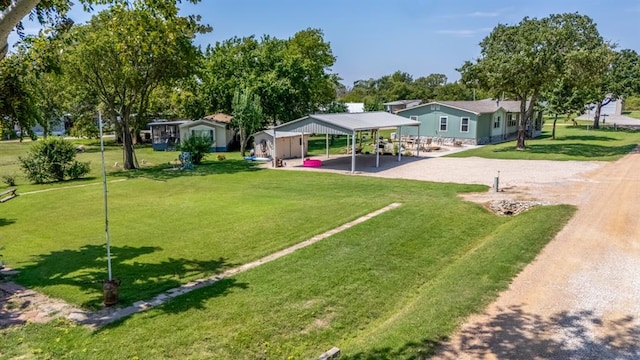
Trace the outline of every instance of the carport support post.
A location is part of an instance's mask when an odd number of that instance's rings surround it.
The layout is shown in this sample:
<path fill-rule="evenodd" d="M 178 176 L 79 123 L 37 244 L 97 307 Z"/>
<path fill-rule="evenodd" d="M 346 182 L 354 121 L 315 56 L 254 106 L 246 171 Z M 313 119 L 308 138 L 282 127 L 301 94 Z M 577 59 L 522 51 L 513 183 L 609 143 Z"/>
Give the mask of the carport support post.
<path fill-rule="evenodd" d="M 355 143 L 355 138 L 356 134 L 354 129 L 352 139 L 352 145 L 351 143 L 352 149 L 352 158 L 351 173 L 355 173 L 355 152 L 356 148 Z"/>
<path fill-rule="evenodd" d="M 275 168 L 277 164 L 277 156 L 276 145 L 277 143 L 276 138 L 277 140 L 276 131 L 274 127 L 273 132 L 273 150 L 272 163 L 272 167 L 274 167 Z"/>
<path fill-rule="evenodd" d="M 420 149 L 420 125 L 418 125 L 418 134 L 416 143 L 417 145 L 417 151 L 416 156 L 419 157 Z"/>
<path fill-rule="evenodd" d="M 328 160 L 329 157 L 329 135 L 328 133 L 324 135 L 326 135 L 326 156 Z"/>
<path fill-rule="evenodd" d="M 379 166 L 380 144 L 380 136 L 377 136 L 375 145 L 376 159 L 376 168 L 380 167 Z"/>
<path fill-rule="evenodd" d="M 397 128 L 398 146 L 398 162 L 402 161 L 401 160 L 401 149 L 402 145 L 401 138 L 401 127 L 399 127 Z"/>
<path fill-rule="evenodd" d="M 304 163 L 305 154 L 304 137 L 304 132 L 301 132 L 301 150 L 302 154 L 301 157 L 303 161 L 303 165 Z"/>

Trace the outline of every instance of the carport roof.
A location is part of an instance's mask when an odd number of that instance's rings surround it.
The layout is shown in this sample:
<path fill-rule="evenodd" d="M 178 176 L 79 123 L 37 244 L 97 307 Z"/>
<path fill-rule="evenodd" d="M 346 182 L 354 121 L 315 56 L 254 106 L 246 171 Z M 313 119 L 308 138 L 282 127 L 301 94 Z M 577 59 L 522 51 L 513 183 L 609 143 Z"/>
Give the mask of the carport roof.
<path fill-rule="evenodd" d="M 404 117 L 380 111 L 380 112 L 349 113 L 327 114 L 313 114 L 275 127 L 276 132 L 283 131 L 289 131 L 309 133 L 332 134 L 351 134 L 356 131 L 389 128 L 395 128 L 405 126 L 418 126 L 422 123 Z"/>

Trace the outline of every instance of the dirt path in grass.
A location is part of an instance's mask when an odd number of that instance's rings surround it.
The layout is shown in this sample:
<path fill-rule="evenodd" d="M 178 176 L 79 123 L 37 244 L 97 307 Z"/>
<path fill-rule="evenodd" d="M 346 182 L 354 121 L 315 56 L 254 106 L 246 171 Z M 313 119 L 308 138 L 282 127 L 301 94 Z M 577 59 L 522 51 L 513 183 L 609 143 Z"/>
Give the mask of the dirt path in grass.
<path fill-rule="evenodd" d="M 570 189 L 578 211 L 569 223 L 545 248 L 537 258 L 520 273 L 507 290 L 482 314 L 471 317 L 451 339 L 442 346 L 436 358 L 455 359 L 640 359 L 640 220 L 640 155 L 637 151 L 620 160 L 603 166 L 584 176 L 584 181 L 572 184 L 578 189 Z M 544 187 L 546 196 L 563 194 L 562 186 L 556 189 Z M 534 197 L 535 191 L 527 194 Z M 481 199 L 481 195 L 476 195 L 476 200 Z"/>

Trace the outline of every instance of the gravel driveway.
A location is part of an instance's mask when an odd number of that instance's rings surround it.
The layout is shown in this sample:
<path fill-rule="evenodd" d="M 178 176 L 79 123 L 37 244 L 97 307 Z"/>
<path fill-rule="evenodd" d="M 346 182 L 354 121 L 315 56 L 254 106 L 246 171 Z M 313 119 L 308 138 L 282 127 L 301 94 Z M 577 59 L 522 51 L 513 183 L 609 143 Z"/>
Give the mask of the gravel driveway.
<path fill-rule="evenodd" d="M 511 285 L 484 313 L 470 317 L 442 348 L 434 358 L 451 359 L 640 359 L 640 220 L 640 154 L 635 152 L 614 163 L 599 162 L 494 160 L 477 158 L 405 158 L 401 164 L 387 157 L 381 168 L 375 168 L 375 159 L 359 157 L 357 170 L 360 175 L 460 183 L 477 183 L 491 186 L 499 170 L 502 191 L 465 195 L 468 199 L 479 202 L 501 199 L 522 199 L 574 204 L 579 208 L 570 222 L 514 280 Z M 346 172 L 350 167 L 350 159 L 325 160 L 323 171 Z"/>
<path fill-rule="evenodd" d="M 545 248 L 533 263 L 529 264 L 504 293 L 481 315 L 473 316 L 449 342 L 443 346 L 438 358 L 455 359 L 640 359 L 640 231 L 640 223 L 637 218 L 640 211 L 640 154 L 634 153 L 616 162 L 607 164 L 581 176 L 581 195 L 576 200 L 578 211 L 564 229 Z"/>

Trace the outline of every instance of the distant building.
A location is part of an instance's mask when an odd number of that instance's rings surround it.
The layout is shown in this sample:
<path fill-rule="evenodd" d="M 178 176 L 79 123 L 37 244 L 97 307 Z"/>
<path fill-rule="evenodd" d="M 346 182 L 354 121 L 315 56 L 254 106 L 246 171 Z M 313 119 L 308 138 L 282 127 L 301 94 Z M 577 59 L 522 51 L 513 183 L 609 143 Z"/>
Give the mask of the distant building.
<path fill-rule="evenodd" d="M 392 113 L 394 114 L 401 110 L 402 110 L 414 107 L 419 105 L 423 102 L 420 100 L 398 100 L 391 102 L 383 103 L 386 112 Z"/>
<path fill-rule="evenodd" d="M 347 107 L 347 112 L 352 113 L 358 113 L 363 112 L 365 111 L 364 104 L 365 103 L 345 103 L 345 104 Z"/>
<path fill-rule="evenodd" d="M 30 129 L 35 135 L 40 137 L 47 135 L 62 136 L 67 134 L 68 118 L 63 116 L 60 119 L 50 120 L 48 124 L 48 134 L 45 134 L 45 128 L 41 124 L 37 124 Z M 22 130 L 16 125 L 14 129 L 16 134 L 20 134 Z"/>
<path fill-rule="evenodd" d="M 618 99 L 616 100 L 610 100 L 607 104 L 602 106 L 601 111 L 601 116 L 619 116 L 623 114 L 624 108 L 624 99 Z M 589 104 L 586 111 L 584 115 L 579 118 L 593 119 L 596 109 L 596 104 Z M 602 101 L 606 103 L 606 99 Z"/>

